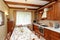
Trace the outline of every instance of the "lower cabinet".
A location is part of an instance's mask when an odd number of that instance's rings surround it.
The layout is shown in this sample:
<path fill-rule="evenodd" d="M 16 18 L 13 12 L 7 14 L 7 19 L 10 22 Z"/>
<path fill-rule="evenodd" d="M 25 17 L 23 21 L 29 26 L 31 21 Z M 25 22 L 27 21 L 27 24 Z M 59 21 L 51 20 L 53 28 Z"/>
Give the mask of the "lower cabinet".
<path fill-rule="evenodd" d="M 55 32 L 47 29 L 44 29 L 44 36 L 46 40 L 60 40 L 60 33 Z"/>
<path fill-rule="evenodd" d="M 40 36 L 40 32 L 38 28 L 38 26 L 34 25 L 33 24 L 33 29 L 35 33 L 39 38 Z"/>
<path fill-rule="evenodd" d="M 50 40 L 60 40 L 60 38 L 56 37 L 57 36 L 50 35 Z"/>
<path fill-rule="evenodd" d="M 49 33 L 50 35 L 49 30 L 45 29 L 44 29 L 44 37 L 46 40 L 50 40 L 50 36 Z"/>

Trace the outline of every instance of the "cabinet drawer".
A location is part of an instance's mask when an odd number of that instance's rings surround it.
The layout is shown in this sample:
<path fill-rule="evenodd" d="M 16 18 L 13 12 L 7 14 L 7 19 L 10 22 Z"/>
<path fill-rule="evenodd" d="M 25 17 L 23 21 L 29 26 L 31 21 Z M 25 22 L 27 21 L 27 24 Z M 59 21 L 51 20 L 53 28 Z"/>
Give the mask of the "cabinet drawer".
<path fill-rule="evenodd" d="M 46 39 L 49 35 L 49 32 L 51 32 L 47 29 L 44 29 L 44 36 Z"/>

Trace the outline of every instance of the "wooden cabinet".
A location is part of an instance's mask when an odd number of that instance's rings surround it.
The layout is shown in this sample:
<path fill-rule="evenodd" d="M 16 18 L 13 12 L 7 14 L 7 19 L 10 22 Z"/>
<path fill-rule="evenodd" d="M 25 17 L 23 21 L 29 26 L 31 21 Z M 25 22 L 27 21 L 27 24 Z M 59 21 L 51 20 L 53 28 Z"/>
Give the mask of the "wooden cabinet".
<path fill-rule="evenodd" d="M 57 2 L 47 8 L 49 9 L 47 13 L 47 18 L 45 19 L 50 20 L 60 20 L 60 1 L 58 0 Z M 42 19 L 43 18 L 41 18 L 43 13 L 38 13 L 38 18 L 37 16 L 38 21 Z M 41 12 L 41 11 L 40 10 L 40 12 Z"/>
<path fill-rule="evenodd" d="M 40 33 L 40 32 L 38 28 L 38 26 L 34 25 L 33 24 L 33 29 L 36 33 Z"/>
<path fill-rule="evenodd" d="M 53 7 L 52 5 L 49 9 L 49 11 L 47 13 L 47 19 L 49 20 L 53 20 L 56 19 L 52 16 L 55 16 Z"/>
<path fill-rule="evenodd" d="M 60 2 L 56 2 L 56 3 L 52 5 L 49 7 L 49 11 L 47 13 L 47 19 L 50 20 L 60 20 Z"/>
<path fill-rule="evenodd" d="M 14 26 L 14 22 L 9 20 L 7 22 L 7 31 L 8 33 L 13 31 Z"/>
<path fill-rule="evenodd" d="M 56 37 L 57 36 L 50 35 L 50 40 L 60 40 L 60 38 Z"/>
<path fill-rule="evenodd" d="M 60 40 L 60 33 L 55 32 L 47 29 L 44 29 L 44 36 L 46 40 Z"/>
<path fill-rule="evenodd" d="M 38 28 L 38 26 L 34 25 L 33 24 L 33 29 L 35 33 L 35 35 L 36 33 L 39 38 L 40 36 L 40 32 Z"/>
<path fill-rule="evenodd" d="M 44 36 L 46 40 L 50 40 L 49 33 L 50 35 L 49 30 L 45 29 L 44 29 Z"/>

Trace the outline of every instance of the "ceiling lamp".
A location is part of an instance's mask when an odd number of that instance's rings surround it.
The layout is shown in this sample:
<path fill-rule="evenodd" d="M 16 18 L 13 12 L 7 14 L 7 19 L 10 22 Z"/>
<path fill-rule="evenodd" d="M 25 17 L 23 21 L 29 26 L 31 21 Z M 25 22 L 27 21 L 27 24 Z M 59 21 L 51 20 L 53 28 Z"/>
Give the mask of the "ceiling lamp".
<path fill-rule="evenodd" d="M 27 0 L 24 1 L 27 2 Z M 24 9 L 27 10 L 27 8 Z"/>
<path fill-rule="evenodd" d="M 28 8 L 25 8 L 26 11 Z"/>

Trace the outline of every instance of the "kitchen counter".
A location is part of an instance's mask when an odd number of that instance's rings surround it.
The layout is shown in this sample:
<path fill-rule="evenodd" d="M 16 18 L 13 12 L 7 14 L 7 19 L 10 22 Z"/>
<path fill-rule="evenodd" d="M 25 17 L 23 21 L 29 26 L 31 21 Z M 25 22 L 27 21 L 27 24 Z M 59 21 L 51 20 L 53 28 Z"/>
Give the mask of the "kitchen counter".
<path fill-rule="evenodd" d="M 56 32 L 60 33 L 60 28 L 56 28 L 50 27 L 43 27 L 50 30 Z"/>
<path fill-rule="evenodd" d="M 60 33 L 60 28 L 48 27 L 44 27 L 36 23 L 32 23 L 35 25 L 39 27 L 42 27 L 50 30 L 55 32 Z"/>
<path fill-rule="evenodd" d="M 33 25 L 40 26 L 40 25 L 36 23 L 32 23 L 35 24 Z"/>

